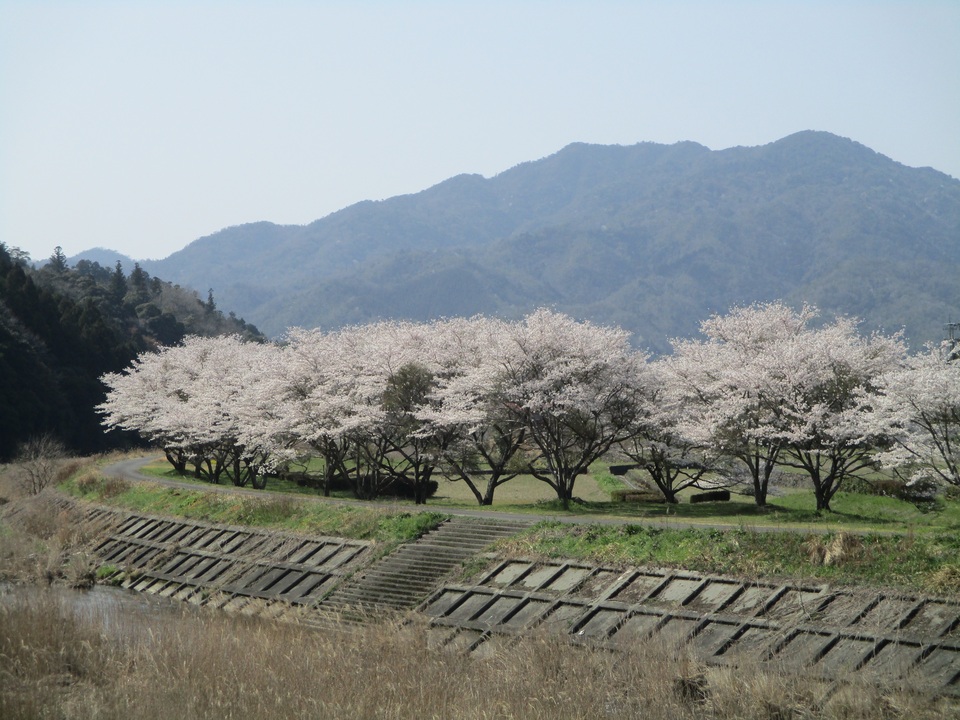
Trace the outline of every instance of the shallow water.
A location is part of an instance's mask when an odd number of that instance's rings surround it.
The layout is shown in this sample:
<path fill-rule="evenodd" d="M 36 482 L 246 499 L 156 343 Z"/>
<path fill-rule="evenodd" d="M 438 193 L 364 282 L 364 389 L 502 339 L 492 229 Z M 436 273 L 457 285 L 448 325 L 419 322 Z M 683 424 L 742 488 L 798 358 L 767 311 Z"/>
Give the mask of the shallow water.
<path fill-rule="evenodd" d="M 98 585 L 86 590 L 78 590 L 62 586 L 18 585 L 0 582 L 0 609 L 50 603 L 59 609 L 61 618 L 71 614 L 80 622 L 98 627 L 99 631 L 110 637 L 134 642 L 151 639 L 164 629 L 189 615 L 196 615 L 199 611 L 195 607 L 173 600 L 114 587 Z"/>

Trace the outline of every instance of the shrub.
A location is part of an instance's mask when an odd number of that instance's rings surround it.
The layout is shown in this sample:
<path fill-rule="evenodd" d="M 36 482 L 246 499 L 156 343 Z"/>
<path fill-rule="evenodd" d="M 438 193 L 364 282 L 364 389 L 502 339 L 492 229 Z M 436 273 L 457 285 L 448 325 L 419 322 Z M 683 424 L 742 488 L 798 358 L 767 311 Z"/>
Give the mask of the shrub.
<path fill-rule="evenodd" d="M 936 501 L 939 488 L 935 481 L 925 478 L 909 482 L 899 478 L 887 478 L 875 479 L 851 478 L 845 488 L 851 492 L 867 495 L 893 498 L 916 505 L 919 509 L 924 509 Z"/>
<path fill-rule="evenodd" d="M 35 495 L 54 482 L 62 463 L 65 452 L 65 448 L 60 442 L 48 435 L 44 435 L 39 437 L 33 438 L 20 445 L 16 462 L 19 467 L 19 475 L 21 488 L 29 494 Z"/>
<path fill-rule="evenodd" d="M 665 499 L 662 494 L 657 491 L 642 489 L 623 488 L 614 490 L 610 493 L 612 502 L 634 502 L 657 503 L 665 503 Z"/>
<path fill-rule="evenodd" d="M 691 503 L 713 502 L 722 501 L 728 501 L 732 498 L 729 490 L 714 490 L 716 491 L 711 491 L 693 494 L 690 499 Z"/>

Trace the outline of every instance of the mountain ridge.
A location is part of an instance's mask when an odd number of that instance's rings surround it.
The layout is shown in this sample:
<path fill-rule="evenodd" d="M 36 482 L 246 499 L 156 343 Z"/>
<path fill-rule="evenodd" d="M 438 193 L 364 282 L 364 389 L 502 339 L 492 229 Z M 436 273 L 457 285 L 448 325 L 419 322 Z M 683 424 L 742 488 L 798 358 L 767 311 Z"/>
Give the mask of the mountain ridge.
<path fill-rule="evenodd" d="M 292 325 L 331 327 L 389 317 L 423 320 L 442 315 L 484 313 L 515 317 L 543 304 L 590 320 L 622 324 L 655 351 L 666 350 L 669 337 L 694 334 L 699 321 L 732 305 L 774 299 L 818 304 L 825 312 L 856 315 L 871 327 L 904 328 L 914 345 L 932 339 L 960 302 L 960 292 L 952 281 L 960 267 L 960 181 L 933 169 L 906 167 L 852 140 L 820 131 L 803 131 L 766 145 L 713 150 L 689 141 L 666 145 L 646 143 L 625 146 L 573 143 L 544 158 L 519 164 L 491 177 L 459 174 L 417 193 L 357 203 L 300 227 L 263 222 L 227 228 L 199 239 L 163 260 L 141 262 L 146 271 L 203 291 L 214 287 L 218 300 L 275 337 Z"/>

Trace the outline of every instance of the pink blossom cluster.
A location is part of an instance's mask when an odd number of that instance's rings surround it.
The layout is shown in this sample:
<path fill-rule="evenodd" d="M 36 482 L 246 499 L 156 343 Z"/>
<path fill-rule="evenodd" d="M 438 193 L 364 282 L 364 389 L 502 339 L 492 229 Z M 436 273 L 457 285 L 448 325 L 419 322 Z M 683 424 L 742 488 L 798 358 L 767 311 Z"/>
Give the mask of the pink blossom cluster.
<path fill-rule="evenodd" d="M 445 319 L 428 323 L 380 322 L 332 331 L 291 329 L 280 344 L 249 344 L 236 337 L 188 338 L 180 345 L 141 355 L 125 373 L 105 375 L 108 397 L 100 407 L 106 427 L 134 431 L 161 447 L 181 470 L 190 464 L 210 480 L 262 486 L 268 472 L 300 463 L 323 489 L 346 483 L 359 497 L 373 497 L 402 485 L 421 503 L 438 478 L 466 482 L 480 503 L 492 503 L 495 488 L 522 472 L 549 484 L 564 506 L 573 501 L 575 482 L 597 459 L 618 457 L 644 471 L 670 502 L 681 489 L 747 482 L 757 502 L 763 505 L 774 467 L 793 468 L 809 477 L 820 509 L 826 509 L 845 478 L 879 463 L 960 485 L 955 452 L 960 416 L 960 368 L 935 349 L 920 357 L 908 357 L 900 336 L 860 335 L 854 321 L 844 318 L 818 324 L 817 310 L 774 303 L 737 308 L 702 322 L 702 339 L 673 341 L 673 354 L 655 359 L 633 348 L 625 331 L 581 321 L 544 309 L 515 322 L 482 317 Z"/>

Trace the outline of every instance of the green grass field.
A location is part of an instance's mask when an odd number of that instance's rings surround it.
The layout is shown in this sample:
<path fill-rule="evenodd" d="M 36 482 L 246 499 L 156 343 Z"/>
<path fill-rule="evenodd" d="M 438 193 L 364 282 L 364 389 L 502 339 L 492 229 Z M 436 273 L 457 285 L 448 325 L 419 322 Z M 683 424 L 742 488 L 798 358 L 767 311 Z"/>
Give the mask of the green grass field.
<path fill-rule="evenodd" d="M 813 490 L 791 487 L 781 489 L 779 495 L 771 495 L 765 508 L 758 508 L 750 496 L 734 492 L 731 501 L 691 504 L 688 498 L 697 490 L 687 490 L 680 493 L 681 502 L 677 505 L 611 501 L 611 492 L 624 486 L 621 480 L 609 473 L 607 465 L 603 462 L 594 464 L 590 473 L 577 479 L 575 494 L 577 500 L 568 511 L 564 510 L 550 487 L 530 476 L 522 475 L 497 488 L 493 506 L 485 508 L 478 505 L 473 495 L 464 483 L 441 480 L 437 494 L 428 501 L 428 506 L 441 510 L 483 510 L 552 516 L 572 515 L 615 520 L 655 520 L 664 523 L 692 523 L 707 526 L 721 525 L 733 528 L 754 528 L 786 527 L 814 530 L 832 529 L 865 532 L 890 532 L 923 533 L 960 532 L 960 501 L 938 501 L 934 509 L 921 509 L 910 503 L 893 498 L 841 491 L 833 498 L 831 513 L 816 514 Z M 194 482 L 200 487 L 209 487 L 208 483 L 175 473 L 166 461 L 160 459 L 142 468 L 145 474 L 164 479 Z M 320 497 L 319 490 L 299 486 L 292 481 L 271 478 L 266 489 L 272 492 L 313 497 Z M 350 491 L 334 491 L 332 497 L 343 500 L 354 500 Z M 397 505 L 412 505 L 412 501 L 396 500 Z"/>

